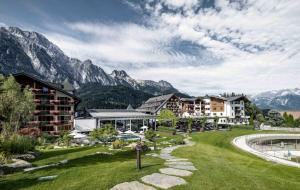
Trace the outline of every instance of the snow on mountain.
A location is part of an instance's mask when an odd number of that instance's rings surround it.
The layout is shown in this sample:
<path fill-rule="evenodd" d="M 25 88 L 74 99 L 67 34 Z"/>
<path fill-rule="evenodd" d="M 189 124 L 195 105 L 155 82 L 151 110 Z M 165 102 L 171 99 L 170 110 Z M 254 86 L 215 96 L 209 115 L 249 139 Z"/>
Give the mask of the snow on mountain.
<path fill-rule="evenodd" d="M 284 110 L 300 110 L 300 91 L 299 87 L 294 89 L 287 89 L 264 92 L 252 97 L 252 100 L 258 107 L 263 108 L 273 109 Z"/>
<path fill-rule="evenodd" d="M 132 78 L 123 70 L 119 71 L 115 70 L 110 74 L 108 74 L 100 67 L 94 64 L 89 59 L 84 61 L 74 58 L 69 57 L 57 46 L 51 42 L 43 35 L 35 32 L 24 31 L 16 27 L 0 27 L 0 73 L 6 73 L 4 74 L 19 72 L 25 72 L 36 75 L 41 78 L 53 82 L 61 82 L 67 79 L 72 82 L 74 86 L 79 87 L 88 83 L 96 83 L 100 85 L 109 86 L 123 85 L 129 87 L 131 87 L 136 90 L 142 90 L 148 93 L 158 95 L 167 92 L 173 93 L 174 92 L 178 92 L 171 84 L 165 81 L 161 81 L 157 82 L 148 80 L 136 80 Z"/>

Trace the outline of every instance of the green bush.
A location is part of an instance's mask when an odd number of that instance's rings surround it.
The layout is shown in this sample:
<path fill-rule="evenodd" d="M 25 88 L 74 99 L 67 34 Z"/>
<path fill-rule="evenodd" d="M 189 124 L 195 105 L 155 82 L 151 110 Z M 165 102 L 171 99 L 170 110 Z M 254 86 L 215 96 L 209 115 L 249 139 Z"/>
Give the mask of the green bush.
<path fill-rule="evenodd" d="M 11 156 L 10 152 L 6 151 L 1 151 L 0 154 L 0 165 L 9 163 L 11 160 Z"/>
<path fill-rule="evenodd" d="M 123 141 L 119 140 L 115 140 L 112 144 L 112 148 L 115 149 L 121 149 L 125 144 Z"/>
<path fill-rule="evenodd" d="M 172 140 L 173 143 L 177 145 L 184 145 L 185 144 L 185 140 L 184 142 L 183 136 L 182 138 L 177 138 Z"/>
<path fill-rule="evenodd" d="M 16 135 L 13 135 L 8 139 L 2 141 L 0 149 L 2 150 L 0 151 L 8 152 L 12 154 L 21 154 L 34 150 L 36 143 L 36 141 L 32 138 L 26 136 L 22 136 L 18 135 L 14 134 Z"/>
<path fill-rule="evenodd" d="M 57 136 L 51 135 L 47 133 L 43 133 L 41 136 L 42 139 L 45 139 L 45 143 L 54 144 L 56 141 L 57 143 L 58 137 Z"/>
<path fill-rule="evenodd" d="M 90 136 L 94 139 L 95 139 L 99 140 L 105 144 L 112 142 L 116 140 L 116 137 L 114 137 L 118 134 L 115 128 L 110 124 L 105 124 L 104 126 L 98 129 L 94 129 L 90 134 Z"/>

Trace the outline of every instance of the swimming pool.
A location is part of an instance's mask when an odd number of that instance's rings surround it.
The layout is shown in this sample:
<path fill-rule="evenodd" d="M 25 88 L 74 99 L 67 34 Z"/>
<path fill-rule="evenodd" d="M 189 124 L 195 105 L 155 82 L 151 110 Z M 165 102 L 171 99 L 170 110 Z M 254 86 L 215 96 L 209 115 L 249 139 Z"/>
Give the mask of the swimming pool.
<path fill-rule="evenodd" d="M 136 141 L 141 140 L 141 137 L 136 135 L 130 134 L 121 134 L 117 136 L 118 139 L 126 141 Z"/>

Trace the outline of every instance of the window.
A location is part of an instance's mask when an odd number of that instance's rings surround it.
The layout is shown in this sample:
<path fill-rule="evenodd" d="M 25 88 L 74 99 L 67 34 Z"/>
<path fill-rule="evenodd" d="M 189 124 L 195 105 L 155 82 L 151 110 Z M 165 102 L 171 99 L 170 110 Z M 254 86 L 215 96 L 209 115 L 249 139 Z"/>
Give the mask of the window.
<path fill-rule="evenodd" d="M 43 92 L 47 93 L 49 90 L 48 88 L 44 87 L 42 89 Z"/>
<path fill-rule="evenodd" d="M 223 114 L 224 113 L 220 113 L 221 117 Z"/>

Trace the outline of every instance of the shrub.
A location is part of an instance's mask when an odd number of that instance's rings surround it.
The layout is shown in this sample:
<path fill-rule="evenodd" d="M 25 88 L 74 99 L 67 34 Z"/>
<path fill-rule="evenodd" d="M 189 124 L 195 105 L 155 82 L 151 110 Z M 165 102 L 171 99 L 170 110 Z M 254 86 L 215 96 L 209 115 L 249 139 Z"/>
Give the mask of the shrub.
<path fill-rule="evenodd" d="M 119 140 L 115 140 L 112 144 L 112 148 L 115 149 L 121 149 L 124 145 L 125 143 L 123 141 Z"/>
<path fill-rule="evenodd" d="M 118 134 L 114 127 L 110 124 L 107 124 L 103 127 L 99 129 L 94 129 L 90 134 L 90 135 L 93 139 L 97 139 L 104 143 L 105 144 L 109 143 L 107 142 L 112 142 L 116 140 L 116 137 L 114 137 Z"/>
<path fill-rule="evenodd" d="M 19 131 L 19 135 L 20 134 L 24 136 L 28 136 L 36 138 L 41 136 L 41 132 L 39 128 L 38 128 L 27 127 L 22 129 Z"/>
<path fill-rule="evenodd" d="M 9 163 L 11 160 L 11 156 L 10 152 L 6 151 L 1 151 L 0 154 L 0 165 Z"/>
<path fill-rule="evenodd" d="M 53 143 L 57 142 L 58 138 L 57 136 L 51 135 L 47 133 L 42 133 L 41 138 L 44 138 L 45 139 L 45 143 L 53 144 Z"/>
<path fill-rule="evenodd" d="M 184 137 L 180 138 L 172 139 L 171 142 L 177 145 L 181 145 L 185 144 L 185 142 L 183 138 Z"/>
<path fill-rule="evenodd" d="M 8 152 L 9 152 L 12 154 L 21 154 L 34 150 L 36 143 L 36 141 L 32 138 L 26 136 L 22 136 L 18 135 L 14 134 L 16 135 L 12 135 L 9 139 L 3 140 L 3 142 L 1 144 L 1 151 Z"/>

